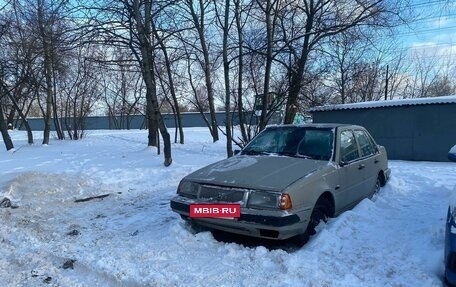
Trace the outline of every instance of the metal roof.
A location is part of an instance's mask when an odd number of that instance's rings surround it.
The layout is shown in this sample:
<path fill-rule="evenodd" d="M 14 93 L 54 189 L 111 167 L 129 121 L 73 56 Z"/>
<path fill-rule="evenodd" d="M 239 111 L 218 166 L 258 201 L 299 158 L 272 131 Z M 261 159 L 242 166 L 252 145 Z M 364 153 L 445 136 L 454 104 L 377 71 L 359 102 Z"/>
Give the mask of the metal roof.
<path fill-rule="evenodd" d="M 352 109 L 360 109 L 379 108 L 386 107 L 409 106 L 421 105 L 442 104 L 456 104 L 456 95 L 451 96 L 435 97 L 421 98 L 390 100 L 372 101 L 356 103 L 346 104 L 327 105 L 314 107 L 309 110 L 310 112 L 323 111 L 343 110 Z"/>

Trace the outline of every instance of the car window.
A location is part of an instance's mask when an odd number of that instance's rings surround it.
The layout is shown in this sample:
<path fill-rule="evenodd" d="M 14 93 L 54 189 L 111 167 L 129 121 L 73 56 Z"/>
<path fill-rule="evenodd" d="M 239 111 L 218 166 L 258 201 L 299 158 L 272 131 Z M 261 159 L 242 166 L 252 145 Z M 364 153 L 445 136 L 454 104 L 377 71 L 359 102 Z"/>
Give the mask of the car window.
<path fill-rule="evenodd" d="M 359 154 L 358 147 L 353 134 L 351 131 L 343 131 L 341 132 L 340 143 L 340 153 L 341 161 L 344 162 L 349 162 L 359 158 Z"/>
<path fill-rule="evenodd" d="M 375 153 L 375 149 L 369 137 L 364 131 L 360 130 L 355 130 L 354 133 L 360 147 L 361 155 L 361 157 L 364 157 L 369 156 Z"/>

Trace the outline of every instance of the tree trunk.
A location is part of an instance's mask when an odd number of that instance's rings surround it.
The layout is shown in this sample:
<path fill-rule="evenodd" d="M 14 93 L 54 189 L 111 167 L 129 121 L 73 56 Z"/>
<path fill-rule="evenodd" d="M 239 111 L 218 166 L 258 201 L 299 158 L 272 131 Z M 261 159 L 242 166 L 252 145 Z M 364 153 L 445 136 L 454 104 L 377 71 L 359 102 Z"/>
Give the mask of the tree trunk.
<path fill-rule="evenodd" d="M 229 21 L 229 12 L 230 0 L 225 0 L 225 13 L 224 17 L 223 38 L 223 68 L 224 72 L 225 94 L 225 117 L 226 141 L 227 157 L 233 157 L 232 136 L 232 124 L 230 112 L 230 106 L 231 101 L 230 96 L 230 83 L 229 72 L 228 49 L 228 43 Z"/>
<path fill-rule="evenodd" d="M 146 87 L 146 94 L 149 131 L 149 144 L 155 142 L 158 148 L 157 133 L 157 127 L 162 135 L 164 146 L 164 165 L 167 166 L 171 165 L 172 161 L 171 152 L 171 144 L 170 137 L 159 109 L 158 100 L 156 92 L 156 84 L 154 72 L 153 46 L 150 41 L 151 31 L 151 0 L 144 1 L 144 23 L 142 23 L 142 15 L 140 8 L 139 0 L 135 0 L 133 4 L 134 12 L 134 16 L 136 23 L 136 27 L 141 45 L 140 49 L 142 61 L 141 62 L 141 70 Z"/>
<path fill-rule="evenodd" d="M 22 121 L 22 124 L 26 127 L 28 139 L 28 144 L 33 144 L 34 142 L 33 138 L 33 134 L 30 126 L 26 118 L 26 117 L 22 111 L 22 110 L 18 105 L 15 99 L 11 93 L 12 92 L 8 91 L 6 86 L 3 81 L 2 79 L 1 82 L 1 87 L 6 94 L 7 94 L 11 101 L 15 110 L 17 111 Z"/>
<path fill-rule="evenodd" d="M 48 36 L 45 30 L 46 28 L 44 21 L 44 5 L 43 0 L 38 0 L 38 21 L 41 39 L 43 47 L 43 60 L 45 81 L 46 93 L 46 108 L 44 118 L 45 123 L 43 135 L 43 139 L 42 144 L 49 144 L 51 125 L 52 112 L 53 102 L 52 79 L 51 57 L 50 44 L 48 40 Z"/>
<path fill-rule="evenodd" d="M 56 84 L 56 80 L 54 63 L 55 61 L 53 56 L 52 54 L 54 53 L 51 53 L 50 62 L 52 73 L 52 77 L 53 87 L 52 91 L 53 97 L 53 118 L 54 124 L 58 139 L 61 140 L 65 139 L 65 136 L 61 122 L 61 121 L 58 114 L 57 99 L 56 90 L 57 92 Z"/>
<path fill-rule="evenodd" d="M 152 27 L 154 34 L 157 39 L 164 56 L 165 64 L 169 85 L 169 87 L 173 103 L 174 109 L 173 111 L 174 113 L 177 124 L 176 128 L 179 132 L 179 143 L 184 145 L 184 134 L 183 130 L 182 119 L 180 109 L 175 90 L 173 76 L 172 78 L 172 73 L 171 64 L 166 47 L 159 35 L 156 29 L 154 22 L 152 20 Z"/>
<path fill-rule="evenodd" d="M 154 109 L 154 105 L 152 101 L 149 89 L 150 83 L 150 79 L 148 84 L 146 80 L 146 75 L 143 74 L 146 84 L 146 116 L 147 120 L 148 138 L 148 146 L 154 146 L 158 148 L 157 134 L 158 130 L 157 127 L 158 125 L 157 120 L 155 116 Z"/>
<path fill-rule="evenodd" d="M 2 135 L 3 140 L 7 151 L 14 149 L 14 146 L 12 141 L 10 137 L 8 132 L 7 127 L 6 121 L 3 113 L 3 109 L 2 105 L 1 100 L 0 101 L 0 131 Z M 1 99 L 1 93 L 0 95 L 0 99 Z"/>
<path fill-rule="evenodd" d="M 199 37 L 202 52 L 203 56 L 203 63 L 201 63 L 204 72 L 205 78 L 205 82 L 207 90 L 207 94 L 211 119 L 211 131 L 213 139 L 213 143 L 219 140 L 218 126 L 216 118 L 216 115 L 214 99 L 214 90 L 212 81 L 211 68 L 209 56 L 209 52 L 204 31 L 204 21 L 205 9 L 204 5 L 203 0 L 199 0 L 199 8 L 200 18 L 199 20 L 193 5 L 193 1 L 189 1 L 189 7 L 192 15 L 191 15 Z"/>
<path fill-rule="evenodd" d="M 11 109 L 8 115 L 6 121 L 8 126 L 11 123 L 12 124 L 14 120 L 16 113 L 16 109 L 14 108 L 12 109 Z"/>
<path fill-rule="evenodd" d="M 270 76 L 272 64 L 272 51 L 274 38 L 273 31 L 273 26 L 271 14 L 272 8 L 271 0 L 267 0 L 266 5 L 265 13 L 266 19 L 267 43 L 266 58 L 266 63 L 265 70 L 263 91 L 262 100 L 262 108 L 260 118 L 259 127 L 259 131 L 262 131 L 266 127 L 267 123 L 267 115 L 268 101 L 270 82 Z"/>
<path fill-rule="evenodd" d="M 307 17 L 306 22 L 305 33 L 303 45 L 301 51 L 301 55 L 298 60 L 297 67 L 297 71 L 293 72 L 292 73 L 289 94 L 287 99 L 286 106 L 284 121 L 285 124 L 289 124 L 293 123 L 296 114 L 297 108 L 297 103 L 298 97 L 302 87 L 302 80 L 305 70 L 310 49 L 310 43 L 311 33 L 313 26 L 314 16 L 311 12 Z"/>
<path fill-rule="evenodd" d="M 237 104 L 239 123 L 242 138 L 244 143 L 250 142 L 250 136 L 248 136 L 246 129 L 246 123 L 247 125 L 246 118 L 244 113 L 243 100 L 243 64 L 244 66 L 243 59 L 243 44 L 244 46 L 241 18 L 240 0 L 236 0 L 234 6 L 235 4 L 235 17 L 238 39 L 238 76 L 237 99 Z"/>
<path fill-rule="evenodd" d="M 193 83 L 193 79 L 191 69 L 191 65 L 190 61 L 187 61 L 187 72 L 189 79 L 189 83 L 192 90 L 195 96 L 196 105 L 195 103 L 195 105 L 202 118 L 209 130 L 212 136 L 212 128 L 211 124 L 207 118 L 202 108 L 197 95 L 197 90 L 194 84 Z M 189 57 L 187 53 L 186 55 L 188 57 Z"/>

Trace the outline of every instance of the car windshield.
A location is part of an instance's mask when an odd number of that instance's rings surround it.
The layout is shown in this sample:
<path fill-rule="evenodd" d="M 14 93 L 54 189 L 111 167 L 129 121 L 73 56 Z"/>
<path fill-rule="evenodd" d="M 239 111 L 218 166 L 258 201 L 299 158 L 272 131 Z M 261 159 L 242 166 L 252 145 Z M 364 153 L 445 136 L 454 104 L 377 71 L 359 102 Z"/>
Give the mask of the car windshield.
<path fill-rule="evenodd" d="M 286 156 L 310 158 L 318 160 L 330 160 L 333 148 L 333 130 L 329 128 L 306 127 L 292 126 L 286 127 L 281 126 L 277 127 L 269 127 L 257 136 L 243 149 L 241 154 L 248 155 L 266 155 L 273 154 Z"/>

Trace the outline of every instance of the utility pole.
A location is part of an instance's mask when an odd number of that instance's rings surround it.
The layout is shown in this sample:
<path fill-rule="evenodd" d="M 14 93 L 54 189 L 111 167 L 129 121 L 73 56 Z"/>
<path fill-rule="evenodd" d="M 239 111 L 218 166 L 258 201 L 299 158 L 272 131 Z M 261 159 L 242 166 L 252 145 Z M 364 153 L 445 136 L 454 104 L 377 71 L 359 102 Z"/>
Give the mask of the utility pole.
<path fill-rule="evenodd" d="M 385 101 L 387 100 L 388 90 L 389 74 L 389 65 L 387 65 L 386 70 L 386 74 L 385 89 L 385 93 L 384 97 Z"/>

